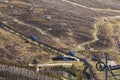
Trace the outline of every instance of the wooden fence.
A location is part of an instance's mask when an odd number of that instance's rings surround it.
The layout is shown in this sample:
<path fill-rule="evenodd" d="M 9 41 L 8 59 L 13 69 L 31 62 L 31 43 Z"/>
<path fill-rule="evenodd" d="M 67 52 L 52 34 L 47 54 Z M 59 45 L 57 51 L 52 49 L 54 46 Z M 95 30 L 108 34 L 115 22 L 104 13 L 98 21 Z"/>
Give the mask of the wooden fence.
<path fill-rule="evenodd" d="M 59 79 L 49 77 L 45 75 L 39 74 L 33 71 L 27 69 L 21 68 L 20 68 L 13 66 L 1 65 L 0 63 L 0 71 L 8 72 L 12 74 L 14 74 L 18 75 L 16 74 L 27 77 L 38 80 L 57 80 Z M 13 76 L 16 77 L 18 76 Z"/>

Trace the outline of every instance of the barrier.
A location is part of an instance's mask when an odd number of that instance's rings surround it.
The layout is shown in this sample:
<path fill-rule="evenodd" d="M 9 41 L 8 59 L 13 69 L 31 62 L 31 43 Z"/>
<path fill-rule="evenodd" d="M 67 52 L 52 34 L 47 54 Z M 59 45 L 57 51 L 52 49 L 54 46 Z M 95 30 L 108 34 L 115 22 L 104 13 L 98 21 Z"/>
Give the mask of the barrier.
<path fill-rule="evenodd" d="M 49 77 L 41 74 L 39 74 L 33 71 L 26 69 L 20 68 L 13 66 L 1 65 L 0 63 L 0 71 L 9 72 L 9 73 L 23 76 L 28 77 L 33 79 L 42 80 L 57 80 L 59 79 Z M 17 76 L 14 76 L 14 78 L 17 78 Z M 44 79 L 45 78 L 47 79 Z"/>

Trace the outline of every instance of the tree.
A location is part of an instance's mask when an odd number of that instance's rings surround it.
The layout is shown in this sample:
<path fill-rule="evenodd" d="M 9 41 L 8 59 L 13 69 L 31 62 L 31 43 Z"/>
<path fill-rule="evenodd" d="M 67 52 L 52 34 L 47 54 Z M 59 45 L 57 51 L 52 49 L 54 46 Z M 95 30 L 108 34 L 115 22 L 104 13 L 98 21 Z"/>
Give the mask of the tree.
<path fill-rule="evenodd" d="M 35 65 L 37 65 L 39 63 L 38 60 L 39 59 L 34 58 L 33 63 Z"/>
<path fill-rule="evenodd" d="M 38 63 L 38 59 L 34 58 L 33 62 L 36 72 L 39 72 L 39 67 L 37 66 L 39 62 Z"/>

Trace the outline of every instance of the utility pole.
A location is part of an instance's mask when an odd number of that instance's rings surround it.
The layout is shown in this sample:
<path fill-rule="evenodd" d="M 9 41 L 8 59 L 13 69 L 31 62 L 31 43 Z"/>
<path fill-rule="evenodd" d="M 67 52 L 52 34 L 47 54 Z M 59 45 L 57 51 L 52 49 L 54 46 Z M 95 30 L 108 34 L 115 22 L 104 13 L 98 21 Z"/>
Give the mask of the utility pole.
<path fill-rule="evenodd" d="M 101 61 L 96 64 L 96 67 L 98 71 L 105 71 L 105 80 L 108 80 L 108 67 L 109 69 L 108 62 L 108 55 L 105 55 L 105 63 Z"/>
<path fill-rule="evenodd" d="M 108 80 L 108 55 L 106 55 L 105 58 L 105 80 Z"/>

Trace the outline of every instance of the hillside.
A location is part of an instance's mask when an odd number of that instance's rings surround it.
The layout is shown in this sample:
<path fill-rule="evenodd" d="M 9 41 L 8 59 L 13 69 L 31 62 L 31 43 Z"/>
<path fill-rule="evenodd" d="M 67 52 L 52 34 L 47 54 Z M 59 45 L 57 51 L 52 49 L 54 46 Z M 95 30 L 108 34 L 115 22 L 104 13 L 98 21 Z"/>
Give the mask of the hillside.
<path fill-rule="evenodd" d="M 0 23 L 3 23 L 10 26 L 12 30 L 13 29 L 19 33 L 23 34 L 29 37 L 32 35 L 36 36 L 39 41 L 50 46 L 52 46 L 56 48 L 67 52 L 69 51 L 73 51 L 77 57 L 85 57 L 89 55 L 93 58 L 103 58 L 105 54 L 109 54 L 109 60 L 113 60 L 117 62 L 118 63 L 120 63 L 119 57 L 120 55 L 120 4 L 119 6 L 120 2 L 119 0 L 4 0 L 6 1 L 2 0 L 0 2 Z M 50 50 L 46 51 L 45 49 L 27 42 L 19 36 L 16 35 L 6 30 L 0 28 L 0 58 L 0 62 L 11 62 L 21 64 L 27 64 L 33 60 L 35 58 L 36 58 L 42 63 L 50 61 L 53 56 L 56 56 L 56 54 L 51 54 Z M 89 62 L 94 65 L 93 63 L 90 58 Z M 4 25 L 0 24 L 0 27 Z"/>
<path fill-rule="evenodd" d="M 32 62 L 33 59 L 36 58 L 39 60 L 42 60 L 41 63 L 50 59 L 50 55 L 38 47 L 30 44 L 31 43 L 26 43 L 26 41 L 15 35 L 1 29 L 0 30 L 0 35 L 1 33 L 0 38 L 0 57 L 2 61 L 5 60 L 3 61 L 11 62 L 19 64 L 24 64 Z"/>
<path fill-rule="evenodd" d="M 60 46 L 59 48 L 71 49 L 74 50 L 74 48 L 79 48 L 79 45 L 81 43 L 89 41 L 93 39 L 93 37 L 92 33 L 94 33 L 94 26 L 93 28 L 94 22 L 98 17 L 103 16 L 107 17 L 108 16 L 118 16 L 119 14 L 119 12 L 110 11 L 106 10 L 103 12 L 102 10 L 98 11 L 93 10 L 69 3 L 70 2 L 60 1 L 56 0 L 56 1 L 19 1 L 14 0 L 11 2 L 1 2 L 1 20 L 7 22 L 13 26 L 16 30 L 22 31 L 22 33 L 31 35 L 32 34 L 36 35 L 40 40 L 54 46 L 55 46 L 56 43 L 56 47 Z M 46 17 L 46 16 L 51 17 L 51 20 L 47 20 Z M 39 30 L 37 32 L 32 29 L 33 27 L 35 30 Z M 32 11 L 28 11 L 32 8 L 34 9 Z M 109 11 L 109 15 L 108 13 Z M 18 26 L 19 24 L 19 28 Z M 27 27 L 27 31 L 26 29 Z M 51 39 L 52 37 L 52 41 Z M 78 47 L 76 47 L 77 45 Z M 12 6 L 14 7 L 11 7 Z M 7 21 L 6 20 L 7 18 Z"/>
<path fill-rule="evenodd" d="M 84 0 L 68 0 L 70 1 L 78 3 L 85 6 L 94 8 L 98 8 L 101 9 L 99 8 L 103 9 L 107 9 L 116 10 L 120 10 L 120 4 L 119 6 L 120 1 L 118 0 L 88 0 L 90 1 L 86 0 L 82 1 Z"/>

